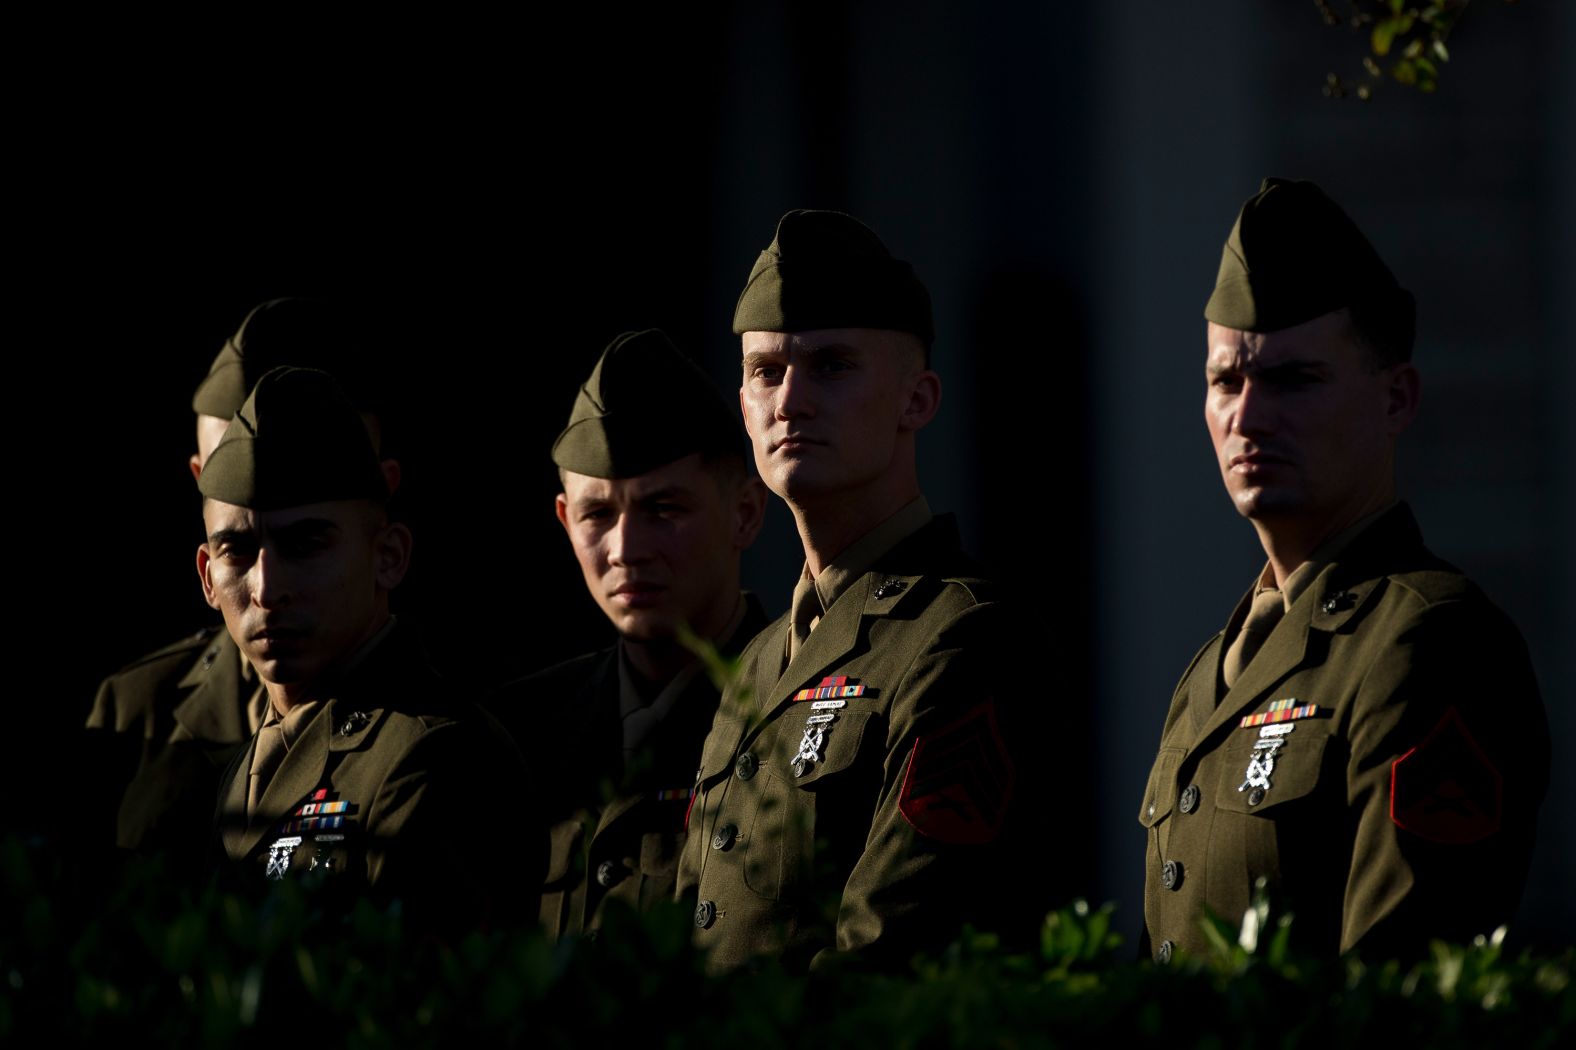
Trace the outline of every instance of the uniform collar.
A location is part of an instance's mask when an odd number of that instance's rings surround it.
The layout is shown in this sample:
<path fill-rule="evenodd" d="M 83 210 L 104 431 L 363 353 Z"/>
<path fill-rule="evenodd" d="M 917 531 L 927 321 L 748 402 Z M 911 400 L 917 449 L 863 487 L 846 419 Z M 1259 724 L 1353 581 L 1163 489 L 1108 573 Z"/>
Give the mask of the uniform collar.
<path fill-rule="evenodd" d="M 852 544 L 841 553 L 813 579 L 823 612 L 830 609 L 840 596 L 884 556 L 931 521 L 934 515 L 922 494 Z M 807 563 L 803 571 L 806 576 L 809 572 Z"/>
<path fill-rule="evenodd" d="M 1387 575 L 1421 566 L 1439 564 L 1425 549 L 1415 519 L 1406 503 L 1397 503 L 1340 534 L 1338 551 L 1327 554 L 1321 547 L 1319 567 L 1303 584 L 1289 610 L 1217 705 L 1207 704 L 1201 692 L 1194 693 L 1196 737 L 1195 746 L 1257 702 L 1262 694 L 1304 663 L 1311 631 L 1335 633 L 1363 612 Z M 1220 663 L 1226 645 L 1243 620 L 1255 590 L 1251 588 L 1239 603 L 1211 657 L 1214 674 L 1208 680 L 1208 691 L 1213 693 L 1219 682 Z M 1194 688 L 1204 689 L 1202 680 Z"/>
<path fill-rule="evenodd" d="M 1306 560 L 1291 573 L 1282 589 L 1285 607 L 1288 612 L 1300 596 L 1305 593 L 1327 566 L 1338 560 L 1347 549 L 1367 530 L 1399 505 L 1399 501 L 1393 501 L 1383 508 L 1363 518 L 1324 541 Z M 1273 576 L 1266 565 L 1266 573 L 1272 582 Z"/>

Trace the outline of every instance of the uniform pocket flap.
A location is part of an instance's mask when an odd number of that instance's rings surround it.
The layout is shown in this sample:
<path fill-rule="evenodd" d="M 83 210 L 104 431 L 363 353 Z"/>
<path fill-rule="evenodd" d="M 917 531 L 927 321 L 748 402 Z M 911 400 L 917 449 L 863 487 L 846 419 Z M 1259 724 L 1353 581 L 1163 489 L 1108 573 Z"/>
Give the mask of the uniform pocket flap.
<path fill-rule="evenodd" d="M 1185 752 L 1182 748 L 1161 748 L 1150 774 L 1138 814 L 1139 823 L 1147 828 L 1152 827 L 1170 814 L 1177 800 L 1176 773 Z"/>
<path fill-rule="evenodd" d="M 1329 733 L 1291 733 L 1279 738 L 1283 742 L 1277 748 L 1255 747 L 1264 740 L 1239 729 L 1239 739 L 1232 739 L 1221 752 L 1222 764 L 1214 795 L 1217 807 L 1232 812 L 1257 814 L 1311 794 L 1320 780 Z"/>
<path fill-rule="evenodd" d="M 821 734 L 818 747 L 813 733 L 806 739 L 806 731 L 813 727 L 798 725 L 797 721 L 786 724 L 783 736 L 789 745 L 785 753 L 789 763 L 787 775 L 793 783 L 803 787 L 808 787 L 851 766 L 858 755 L 865 727 L 872 716 L 870 711 L 862 710 L 839 715 L 834 721 L 820 724 Z M 802 773 L 795 775 L 796 756 L 806 755 Z"/>

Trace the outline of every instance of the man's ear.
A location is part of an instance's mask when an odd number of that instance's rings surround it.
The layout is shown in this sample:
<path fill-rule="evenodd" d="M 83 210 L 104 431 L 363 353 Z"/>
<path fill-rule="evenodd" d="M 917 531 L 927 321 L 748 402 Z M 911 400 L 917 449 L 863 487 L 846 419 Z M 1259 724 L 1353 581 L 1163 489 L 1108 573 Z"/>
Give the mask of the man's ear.
<path fill-rule="evenodd" d="M 1415 417 L 1420 403 L 1421 391 L 1421 378 L 1418 369 L 1408 361 L 1391 367 L 1387 396 L 1386 414 L 1387 432 L 1392 436 L 1398 435 L 1409 426 Z"/>
<path fill-rule="evenodd" d="M 202 462 L 198 453 L 193 453 L 189 458 L 189 468 L 194 481 L 199 479 L 202 469 Z"/>
<path fill-rule="evenodd" d="M 569 529 L 567 498 L 566 493 L 560 492 L 555 498 L 555 512 L 557 518 L 567 533 Z"/>
<path fill-rule="evenodd" d="M 768 501 L 768 490 L 762 481 L 753 474 L 740 484 L 735 498 L 733 544 L 735 550 L 742 551 L 752 545 L 764 524 L 765 509 Z"/>
<path fill-rule="evenodd" d="M 906 431 L 916 431 L 924 427 L 934 418 L 940 407 L 942 398 L 941 380 L 936 372 L 926 369 L 916 374 L 911 381 L 907 401 L 900 418 L 900 429 Z"/>
<path fill-rule="evenodd" d="M 205 600 L 211 608 L 218 609 L 219 605 L 210 575 L 211 555 L 207 544 L 203 543 L 197 548 L 196 559 L 196 565 Z"/>
<path fill-rule="evenodd" d="M 384 476 L 390 497 L 396 493 L 402 480 L 402 470 L 399 461 L 395 459 L 384 459 L 379 463 Z"/>
<path fill-rule="evenodd" d="M 375 552 L 377 568 L 377 584 L 384 590 L 392 590 L 399 585 L 408 571 L 413 545 L 413 537 L 408 527 L 401 522 L 392 522 L 382 526 L 375 539 Z"/>

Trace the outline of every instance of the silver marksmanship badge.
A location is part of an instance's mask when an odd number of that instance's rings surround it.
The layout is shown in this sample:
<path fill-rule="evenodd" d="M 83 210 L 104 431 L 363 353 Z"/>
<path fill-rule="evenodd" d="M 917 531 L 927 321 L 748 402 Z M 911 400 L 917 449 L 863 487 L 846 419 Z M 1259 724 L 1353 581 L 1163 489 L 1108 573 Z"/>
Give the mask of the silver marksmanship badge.
<path fill-rule="evenodd" d="M 343 834 L 319 834 L 314 837 L 315 850 L 310 865 L 309 871 L 315 871 L 320 868 L 326 871 L 332 870 L 332 851 L 336 843 L 343 841 L 345 837 Z"/>
<path fill-rule="evenodd" d="M 1274 768 L 1275 757 L 1285 743 L 1285 736 L 1274 736 L 1257 740 L 1246 772 L 1246 778 L 1238 789 L 1239 793 L 1255 786 L 1268 792 L 1271 786 L 1270 777 Z"/>
<path fill-rule="evenodd" d="M 270 846 L 265 875 L 270 880 L 278 881 L 283 879 L 290 865 L 294 851 L 303 841 L 302 836 L 286 836 L 278 839 Z"/>
<path fill-rule="evenodd" d="M 825 740 L 825 733 L 835 716 L 829 714 L 812 716 L 808 721 L 796 756 L 790 765 L 796 778 L 804 776 L 811 764 L 820 760 L 820 753 Z"/>

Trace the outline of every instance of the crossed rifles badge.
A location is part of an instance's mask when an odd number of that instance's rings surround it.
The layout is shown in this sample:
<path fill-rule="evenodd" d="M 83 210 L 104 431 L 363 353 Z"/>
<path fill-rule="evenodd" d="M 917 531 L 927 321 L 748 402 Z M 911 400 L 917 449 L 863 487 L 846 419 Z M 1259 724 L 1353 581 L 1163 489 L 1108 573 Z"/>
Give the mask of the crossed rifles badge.
<path fill-rule="evenodd" d="M 1277 755 L 1285 745 L 1287 736 L 1295 729 L 1294 721 L 1316 716 L 1320 711 L 1316 704 L 1299 704 L 1295 698 L 1275 700 L 1265 711 L 1242 717 L 1238 728 L 1260 727 L 1259 738 L 1254 744 L 1243 783 L 1237 788 L 1239 792 L 1256 789 L 1257 795 L 1249 799 L 1250 804 L 1255 804 L 1271 787 L 1271 779 Z"/>
<path fill-rule="evenodd" d="M 866 696 L 866 687 L 862 684 L 849 684 L 847 676 L 827 676 L 815 687 L 799 690 L 793 697 L 794 702 L 811 701 L 812 713 L 807 720 L 797 753 L 790 764 L 795 778 L 806 776 L 813 764 L 821 760 L 826 737 L 836 719 L 836 712 L 846 706 L 846 698 Z"/>
<path fill-rule="evenodd" d="M 273 881 L 281 881 L 289 869 L 296 849 L 303 843 L 304 837 L 298 832 L 312 832 L 316 850 L 311 862 L 311 870 L 332 868 L 331 851 L 336 843 L 343 841 L 345 836 L 335 830 L 344 827 L 354 806 L 348 801 L 328 801 L 329 788 L 320 788 L 312 793 L 308 802 L 298 806 L 280 826 L 281 836 L 270 845 L 264 876 Z"/>

